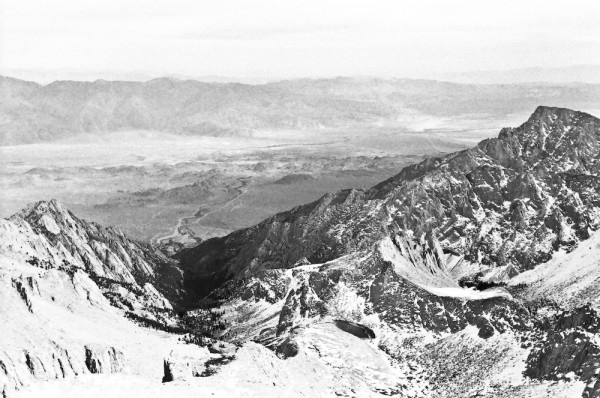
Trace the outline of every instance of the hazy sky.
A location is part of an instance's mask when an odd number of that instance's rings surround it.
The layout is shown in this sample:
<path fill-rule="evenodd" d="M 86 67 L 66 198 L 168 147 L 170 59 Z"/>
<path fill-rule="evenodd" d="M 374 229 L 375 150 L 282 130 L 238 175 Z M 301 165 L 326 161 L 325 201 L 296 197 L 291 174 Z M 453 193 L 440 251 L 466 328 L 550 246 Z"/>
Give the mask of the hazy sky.
<path fill-rule="evenodd" d="M 137 0 L 0 0 L 0 70 L 17 69 L 67 70 L 79 73 L 101 71 L 146 73 L 153 75 L 170 74 L 269 77 L 323 76 L 340 75 L 423 76 L 444 71 L 503 69 L 537 66 L 556 67 L 583 64 L 600 64 L 600 0 L 541 1 L 515 0 L 492 1 L 474 0 L 353 1 L 217 0 L 168 0 L 163 1 Z"/>

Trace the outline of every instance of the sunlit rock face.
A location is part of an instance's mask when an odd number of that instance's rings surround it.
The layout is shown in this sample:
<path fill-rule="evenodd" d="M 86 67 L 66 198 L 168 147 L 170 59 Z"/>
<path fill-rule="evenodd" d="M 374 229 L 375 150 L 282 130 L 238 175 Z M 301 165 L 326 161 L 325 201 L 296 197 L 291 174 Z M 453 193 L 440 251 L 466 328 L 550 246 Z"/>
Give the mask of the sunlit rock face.
<path fill-rule="evenodd" d="M 596 310 L 587 305 L 571 311 L 560 314 L 554 318 L 544 339 L 537 343 L 527 359 L 526 375 L 533 378 L 551 380 L 562 380 L 570 378 L 579 377 L 587 383 L 582 397 L 600 397 L 600 383 L 598 379 L 598 365 L 600 361 L 600 347 L 598 339 L 600 332 L 600 319 Z"/>
<path fill-rule="evenodd" d="M 0 223 L 0 275 L 3 317 L 15 322 L 7 349 L 0 353 L 0 385 L 7 391 L 36 381 L 82 374 L 123 372 L 136 356 L 114 336 L 98 340 L 69 327 L 63 339 L 58 337 L 62 323 L 89 325 L 99 318 L 111 327 L 127 315 L 157 328 L 187 333 L 180 339 L 197 345 L 167 350 L 156 369 L 167 385 L 197 387 L 202 391 L 225 391 L 225 381 L 233 380 L 258 394 L 278 396 L 282 391 L 307 392 L 324 395 L 369 396 L 393 395 L 419 397 L 478 396 L 491 397 L 598 396 L 598 289 L 600 244 L 599 120 L 589 115 L 564 109 L 539 107 L 526 123 L 515 129 L 503 129 L 498 138 L 483 141 L 474 148 L 405 168 L 397 175 L 368 190 L 347 190 L 326 195 L 314 202 L 268 218 L 260 224 L 204 242 L 169 259 L 151 246 L 133 241 L 117 231 L 80 220 L 55 201 L 38 203 Z M 56 326 L 33 344 L 15 331 L 23 327 L 35 335 L 50 318 Z"/>
<path fill-rule="evenodd" d="M 180 290 L 177 271 L 173 262 L 148 245 L 130 239 L 121 232 L 113 228 L 105 228 L 93 223 L 79 219 L 55 200 L 46 202 L 39 202 L 5 220 L 0 220 L 0 250 L 12 258 L 19 259 L 37 267 L 48 269 L 56 269 L 71 273 L 82 271 L 94 280 L 111 300 L 131 310 L 142 310 L 146 307 L 168 312 L 173 309 L 171 301 L 175 303 Z"/>
<path fill-rule="evenodd" d="M 123 344 L 138 328 L 122 316 L 126 315 L 168 326 L 177 322 L 174 310 L 179 292 L 176 269 L 173 261 L 166 258 L 147 245 L 132 240 L 113 228 L 105 228 L 78 218 L 55 200 L 34 204 L 8 219 L 0 220 L 0 280 L 2 296 L 1 319 L 6 323 L 2 333 L 2 349 L 0 353 L 0 386 L 5 394 L 38 381 L 67 378 L 85 374 L 122 373 L 131 357 L 131 345 Z"/>

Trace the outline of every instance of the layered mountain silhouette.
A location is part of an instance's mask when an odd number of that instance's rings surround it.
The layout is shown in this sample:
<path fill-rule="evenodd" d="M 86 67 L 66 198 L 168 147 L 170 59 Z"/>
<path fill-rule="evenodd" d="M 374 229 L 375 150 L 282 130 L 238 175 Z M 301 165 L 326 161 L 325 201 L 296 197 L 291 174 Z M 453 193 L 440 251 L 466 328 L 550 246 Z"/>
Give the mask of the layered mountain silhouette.
<path fill-rule="evenodd" d="M 0 223 L 0 265 L 4 317 L 27 326 L 35 338 L 24 338 L 13 329 L 5 335 L 9 342 L 0 354 L 0 385 L 6 395 L 35 381 L 84 373 L 127 372 L 123 364 L 140 357 L 120 338 L 136 327 L 146 341 L 155 341 L 143 327 L 122 323 L 122 315 L 163 329 L 167 335 L 184 332 L 187 343 L 165 358 L 163 381 L 187 380 L 186 386 L 219 393 L 223 378 L 231 376 L 251 392 L 267 395 L 312 393 L 318 395 L 448 397 L 600 396 L 597 372 L 600 355 L 597 281 L 600 276 L 600 120 L 588 114 L 561 108 L 539 107 L 520 127 L 503 129 L 497 138 L 482 141 L 476 147 L 407 167 L 397 175 L 365 191 L 349 190 L 329 194 L 317 201 L 268 218 L 260 224 L 200 243 L 168 259 L 157 248 L 131 240 L 118 231 L 82 221 L 54 201 L 39 203 Z M 37 333 L 48 313 L 60 323 L 67 317 L 87 323 L 96 316 L 114 323 L 114 337 L 101 339 L 66 327 L 61 336 L 56 332 Z M 294 378 L 310 381 L 310 386 L 295 384 Z"/>
<path fill-rule="evenodd" d="M 155 79 L 147 82 L 107 81 L 100 80 L 93 82 L 59 81 L 46 85 L 0 76 L 0 143 L 5 145 L 49 141 L 85 134 L 101 135 L 107 132 L 127 130 L 152 130 L 175 134 L 225 136 L 245 134 L 254 129 L 292 129 L 344 126 L 386 122 L 395 123 L 398 117 L 408 112 L 446 117 L 462 114 L 504 115 L 535 107 L 538 103 L 558 103 L 593 109 L 597 108 L 600 89 L 597 85 L 576 84 L 566 85 L 466 85 L 426 80 L 347 78 L 309 80 L 303 79 L 256 85 L 229 83 L 214 83 L 166 78 Z"/>

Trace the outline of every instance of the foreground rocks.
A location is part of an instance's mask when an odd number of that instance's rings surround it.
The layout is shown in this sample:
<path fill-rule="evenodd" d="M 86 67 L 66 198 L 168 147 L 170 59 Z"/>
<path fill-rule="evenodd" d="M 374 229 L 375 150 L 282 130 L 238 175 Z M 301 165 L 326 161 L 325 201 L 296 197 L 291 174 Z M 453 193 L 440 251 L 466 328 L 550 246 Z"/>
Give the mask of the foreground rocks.
<path fill-rule="evenodd" d="M 126 363 L 124 354 L 119 350 L 113 347 L 108 347 L 97 344 L 79 347 L 72 345 L 61 346 L 55 343 L 45 345 L 41 340 L 37 347 L 24 350 L 20 359 L 5 351 L 0 352 L 0 390 L 5 398 L 14 391 L 35 381 L 46 381 L 56 379 L 68 378 L 89 373 L 94 374 L 119 373 L 124 370 Z"/>
<path fill-rule="evenodd" d="M 239 348 L 233 344 L 222 341 L 218 341 L 208 346 L 209 353 L 218 354 L 225 356 L 234 356 L 237 350 Z"/>
<path fill-rule="evenodd" d="M 288 337 L 278 346 L 276 352 L 277 356 L 284 359 L 292 357 L 298 355 L 300 349 L 298 343 L 292 337 Z"/>
<path fill-rule="evenodd" d="M 85 364 L 90 373 L 117 373 L 122 371 L 124 366 L 124 356 L 122 352 L 112 347 L 106 349 L 97 345 L 89 345 L 85 347 Z"/>
<path fill-rule="evenodd" d="M 181 345 L 171 351 L 167 358 L 164 361 L 164 375 L 162 381 L 167 382 L 185 380 L 189 380 L 194 377 L 200 377 L 206 370 L 206 362 L 210 360 L 211 356 L 209 350 L 195 345 Z"/>
<path fill-rule="evenodd" d="M 583 394 L 583 398 L 595 398 L 600 397 L 600 347 L 598 338 L 600 334 L 600 318 L 597 311 L 589 306 L 585 306 L 558 315 L 553 321 L 544 339 L 535 346 L 527 360 L 526 375 L 533 378 L 548 380 L 563 380 L 578 377 L 587 383 Z"/>
<path fill-rule="evenodd" d="M 145 330 L 125 318 L 123 312 L 112 305 L 95 282 L 81 269 L 73 270 L 54 268 L 44 269 L 7 256 L 4 250 L 0 255 L 0 318 L 3 323 L 0 335 L 0 390 L 4 396 L 11 396 L 13 392 L 43 381 L 67 379 L 86 374 L 108 374 L 132 371 L 142 374 L 159 372 L 162 347 L 177 338 Z M 144 358 L 151 358 L 160 355 L 155 364 Z M 149 366 L 157 366 L 156 371 Z"/>

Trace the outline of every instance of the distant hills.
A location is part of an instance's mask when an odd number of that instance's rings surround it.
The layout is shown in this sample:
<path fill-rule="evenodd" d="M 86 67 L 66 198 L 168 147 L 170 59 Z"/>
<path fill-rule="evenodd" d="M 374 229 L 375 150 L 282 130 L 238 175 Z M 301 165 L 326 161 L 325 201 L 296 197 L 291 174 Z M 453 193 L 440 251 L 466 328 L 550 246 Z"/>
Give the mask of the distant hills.
<path fill-rule="evenodd" d="M 445 74 L 438 77 L 442 80 L 445 80 L 462 83 L 477 84 L 516 84 L 536 82 L 543 82 L 557 84 L 573 83 L 575 82 L 595 84 L 600 84 L 600 65 L 574 65 L 576 66 L 550 68 L 546 67 L 537 67 L 503 70 L 494 70 L 476 71 Z"/>
<path fill-rule="evenodd" d="M 539 102 L 590 111 L 600 109 L 600 85 L 573 84 L 472 85 L 425 80 L 362 78 L 303 79 L 252 85 L 236 83 L 208 83 L 195 80 L 182 80 L 171 78 L 154 79 L 146 82 L 97 80 L 93 82 L 59 81 L 46 85 L 0 76 L 0 144 L 5 145 L 51 141 L 84 133 L 95 134 L 124 130 L 140 129 L 187 135 L 238 135 L 256 129 L 295 129 L 367 125 L 375 123 L 396 123 L 403 114 L 412 113 L 442 116 L 454 116 L 464 114 L 504 115 L 534 109 Z"/>
<path fill-rule="evenodd" d="M 447 72 L 423 74 L 414 74 L 402 77 L 413 79 L 423 79 L 444 81 L 467 84 L 504 84 L 547 83 L 558 84 L 575 83 L 600 84 L 600 65 L 587 64 L 561 67 L 531 67 L 497 70 L 476 70 L 456 72 Z M 163 74 L 153 74 L 149 72 L 120 72 L 101 70 L 77 71 L 71 70 L 2 68 L 1 75 L 9 76 L 23 80 L 32 81 L 42 84 L 48 84 L 58 80 L 94 81 L 99 79 L 114 81 L 147 81 L 161 77 L 173 78 L 181 80 L 193 80 L 210 83 L 226 83 L 263 84 L 285 80 L 291 80 L 295 78 L 270 76 L 256 77 L 249 77 L 218 75 L 200 75 L 173 73 Z M 390 79 L 394 76 L 386 76 Z"/>

